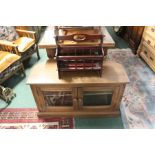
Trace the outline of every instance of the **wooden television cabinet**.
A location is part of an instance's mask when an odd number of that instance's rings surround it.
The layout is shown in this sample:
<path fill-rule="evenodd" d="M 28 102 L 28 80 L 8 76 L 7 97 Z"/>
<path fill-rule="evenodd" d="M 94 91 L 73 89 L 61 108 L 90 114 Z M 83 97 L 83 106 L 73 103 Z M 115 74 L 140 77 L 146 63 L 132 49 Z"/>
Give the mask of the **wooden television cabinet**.
<path fill-rule="evenodd" d="M 33 95 L 37 105 L 38 111 L 38 116 L 42 117 L 63 116 L 106 116 L 112 116 L 119 115 L 119 109 L 124 90 L 126 85 L 129 81 L 128 77 L 122 65 L 112 61 L 107 61 L 109 60 L 103 62 L 103 67 L 104 71 L 102 77 L 96 76 L 96 72 L 74 72 L 70 74 L 64 73 L 62 80 L 58 78 L 57 68 L 55 60 L 51 59 L 44 63 L 35 65 L 32 70 L 28 79 L 27 84 L 29 84 L 32 90 Z"/>

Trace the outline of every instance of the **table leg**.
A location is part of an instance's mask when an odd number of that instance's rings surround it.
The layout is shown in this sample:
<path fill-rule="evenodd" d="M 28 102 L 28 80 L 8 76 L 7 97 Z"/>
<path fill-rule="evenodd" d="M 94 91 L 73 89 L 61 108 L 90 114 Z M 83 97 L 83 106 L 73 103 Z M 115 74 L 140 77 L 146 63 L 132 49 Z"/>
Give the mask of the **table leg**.
<path fill-rule="evenodd" d="M 107 48 L 104 47 L 103 49 L 104 51 L 104 56 L 107 56 Z"/>
<path fill-rule="evenodd" d="M 47 54 L 48 58 L 54 58 L 56 50 L 57 49 L 53 48 L 51 49 L 46 49 Z"/>

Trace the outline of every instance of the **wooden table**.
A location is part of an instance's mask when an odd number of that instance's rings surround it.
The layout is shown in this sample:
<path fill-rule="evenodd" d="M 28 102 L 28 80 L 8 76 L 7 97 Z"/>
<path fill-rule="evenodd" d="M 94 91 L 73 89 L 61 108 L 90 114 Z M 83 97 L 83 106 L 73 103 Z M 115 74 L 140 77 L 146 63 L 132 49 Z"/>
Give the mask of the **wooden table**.
<path fill-rule="evenodd" d="M 31 71 L 30 75 L 27 82 L 30 85 L 39 111 L 38 116 L 42 117 L 61 116 L 93 116 L 97 115 L 108 116 L 112 116 L 119 115 L 120 102 L 122 98 L 124 90 L 126 85 L 129 81 L 128 77 L 122 65 L 115 62 L 106 60 L 103 64 L 103 73 L 102 78 L 95 72 L 89 73 L 91 72 L 76 72 L 65 74 L 63 75 L 63 79 L 59 79 L 57 69 L 56 63 L 54 59 L 49 59 L 48 61 L 41 64 L 35 65 Z"/>
<path fill-rule="evenodd" d="M 39 42 L 38 47 L 42 49 L 46 49 L 48 57 L 51 58 L 53 58 L 55 54 L 56 45 L 54 35 L 54 26 L 50 26 L 48 27 L 47 27 Z M 105 53 L 107 53 L 107 49 L 110 48 L 111 48 L 115 47 L 115 43 L 114 41 L 107 30 L 106 27 L 102 27 L 102 32 L 104 36 L 105 34 L 105 36 L 103 40 L 103 45 Z"/>

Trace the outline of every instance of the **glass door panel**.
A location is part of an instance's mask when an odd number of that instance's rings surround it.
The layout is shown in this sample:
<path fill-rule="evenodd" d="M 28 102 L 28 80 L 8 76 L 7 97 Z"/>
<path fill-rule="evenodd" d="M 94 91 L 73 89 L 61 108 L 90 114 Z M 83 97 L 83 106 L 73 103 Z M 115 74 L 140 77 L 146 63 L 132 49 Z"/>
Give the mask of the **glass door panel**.
<path fill-rule="evenodd" d="M 47 106 L 59 107 L 65 106 L 69 107 L 67 106 L 73 106 L 73 96 L 71 91 L 44 91 L 42 92 L 43 94 L 46 107 Z"/>
<path fill-rule="evenodd" d="M 92 92 L 88 91 L 84 91 L 83 94 L 83 106 L 100 106 L 111 105 L 112 98 L 113 92 L 111 91 L 90 91 Z"/>

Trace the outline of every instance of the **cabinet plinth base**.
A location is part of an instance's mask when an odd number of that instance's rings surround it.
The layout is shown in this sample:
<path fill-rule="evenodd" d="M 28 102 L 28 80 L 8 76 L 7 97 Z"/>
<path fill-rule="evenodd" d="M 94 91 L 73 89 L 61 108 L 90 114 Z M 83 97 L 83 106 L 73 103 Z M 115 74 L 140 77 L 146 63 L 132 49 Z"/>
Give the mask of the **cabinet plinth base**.
<path fill-rule="evenodd" d="M 114 111 L 102 112 L 104 111 L 98 112 L 92 112 L 94 111 L 90 112 L 84 111 L 85 112 L 80 111 L 76 111 L 74 112 L 38 112 L 38 117 L 42 117 L 45 118 L 59 116 L 59 117 L 62 116 L 76 116 L 80 117 L 81 115 L 81 117 L 86 116 L 106 116 L 104 117 L 108 116 L 106 117 L 113 116 L 118 116 L 120 115 L 120 111 Z"/>

